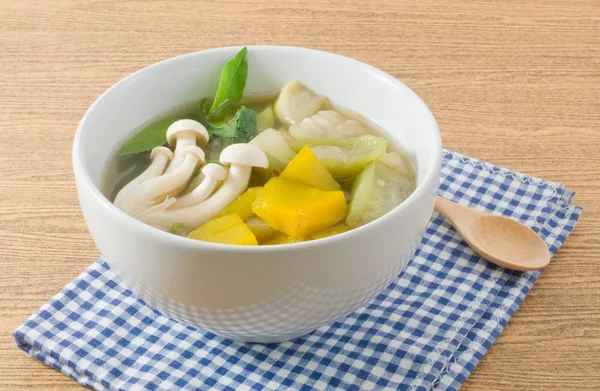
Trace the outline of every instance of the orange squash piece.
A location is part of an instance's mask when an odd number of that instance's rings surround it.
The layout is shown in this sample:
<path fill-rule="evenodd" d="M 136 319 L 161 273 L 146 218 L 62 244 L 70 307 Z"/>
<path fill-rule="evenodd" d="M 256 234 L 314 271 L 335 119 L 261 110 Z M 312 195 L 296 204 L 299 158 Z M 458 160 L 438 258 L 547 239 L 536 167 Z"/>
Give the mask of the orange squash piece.
<path fill-rule="evenodd" d="M 234 213 L 229 215 L 213 219 L 201 226 L 189 232 L 186 236 L 193 239 L 217 243 L 243 245 L 258 245 L 256 238 L 252 232 L 238 214 Z"/>
<path fill-rule="evenodd" d="M 280 176 L 292 180 L 304 183 L 313 187 L 328 191 L 341 190 L 339 183 L 334 179 L 325 166 L 308 146 L 304 146 L 294 158 L 289 163 Z"/>
<path fill-rule="evenodd" d="M 264 220 L 273 228 L 284 233 L 291 238 L 305 238 L 344 219 L 348 209 L 343 191 L 324 191 L 306 184 L 279 177 L 274 177 L 268 181 L 258 195 L 253 205 L 252 211 Z"/>
<path fill-rule="evenodd" d="M 247 220 L 255 214 L 252 211 L 252 206 L 261 187 L 250 187 L 236 199 L 220 212 L 217 216 L 218 217 L 226 216 L 231 214 L 236 213 L 243 219 L 241 220 Z"/>

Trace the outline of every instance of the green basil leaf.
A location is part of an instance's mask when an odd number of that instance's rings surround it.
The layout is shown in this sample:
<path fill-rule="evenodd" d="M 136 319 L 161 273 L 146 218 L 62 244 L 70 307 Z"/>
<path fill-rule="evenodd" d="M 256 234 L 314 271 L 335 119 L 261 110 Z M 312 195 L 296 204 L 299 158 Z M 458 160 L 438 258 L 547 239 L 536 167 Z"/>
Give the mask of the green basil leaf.
<path fill-rule="evenodd" d="M 236 128 L 237 134 L 234 141 L 236 143 L 247 143 L 253 139 L 257 134 L 257 126 L 256 113 L 255 111 L 244 106 L 242 106 L 238 111 L 235 116 Z"/>
<path fill-rule="evenodd" d="M 232 120 L 223 125 L 215 125 L 209 124 L 209 128 L 208 130 L 211 141 L 223 140 L 228 145 L 232 143 L 246 143 L 253 139 L 257 134 L 257 123 L 255 111 L 244 106 L 241 106 Z"/>
<path fill-rule="evenodd" d="M 232 138 L 236 137 L 237 133 L 235 129 L 235 122 L 223 123 L 216 124 L 211 122 L 208 115 L 208 112 L 210 105 L 208 98 L 203 98 L 200 102 L 197 107 L 197 112 L 201 123 L 206 127 L 209 134 L 211 140 L 227 138 Z"/>
<path fill-rule="evenodd" d="M 233 106 L 238 105 L 243 96 L 248 72 L 247 51 L 247 47 L 244 47 L 229 61 L 225 64 L 221 72 L 219 84 L 215 98 L 209 111 L 211 122 L 217 122 L 222 121 L 228 111 Z"/>
<path fill-rule="evenodd" d="M 208 131 L 209 135 L 211 139 L 218 138 L 235 138 L 237 135 L 237 131 L 228 124 L 224 124 L 226 125 L 218 126 L 210 125 Z"/>
<path fill-rule="evenodd" d="M 139 132 L 132 138 L 126 142 L 119 152 L 119 156 L 124 156 L 149 151 L 156 147 L 166 144 L 166 131 L 173 121 L 172 118 L 166 118 L 153 123 Z"/>
<path fill-rule="evenodd" d="M 203 98 L 199 103 L 197 106 L 197 113 L 199 118 L 199 122 L 201 123 L 206 127 L 208 127 L 210 121 L 209 120 L 209 112 L 211 104 L 209 99 L 207 98 Z"/>

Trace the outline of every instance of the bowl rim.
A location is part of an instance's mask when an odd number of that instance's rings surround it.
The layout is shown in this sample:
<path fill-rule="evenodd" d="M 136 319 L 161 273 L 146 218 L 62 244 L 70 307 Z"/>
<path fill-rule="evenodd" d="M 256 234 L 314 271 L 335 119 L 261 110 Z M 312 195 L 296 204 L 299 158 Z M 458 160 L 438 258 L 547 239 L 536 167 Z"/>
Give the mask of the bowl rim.
<path fill-rule="evenodd" d="M 239 51 L 244 45 L 211 48 L 183 54 L 165 59 L 149 65 L 138 70 L 119 80 L 97 97 L 87 109 L 79 123 L 75 133 L 72 149 L 72 161 L 77 187 L 83 186 L 87 189 L 95 200 L 100 203 L 105 210 L 116 218 L 119 222 L 147 235 L 154 241 L 170 241 L 175 245 L 182 246 L 192 250 L 217 250 L 243 254 L 287 250 L 291 251 L 305 248 L 322 246 L 341 240 L 350 240 L 356 236 L 379 225 L 412 206 L 417 199 L 426 196 L 432 186 L 436 189 L 441 168 L 442 148 L 441 133 L 432 112 L 422 99 L 411 89 L 393 76 L 373 66 L 358 60 L 338 54 L 321 50 L 296 46 L 266 45 L 245 45 L 250 50 L 276 50 L 299 51 L 309 54 L 328 56 L 352 63 L 371 72 L 388 81 L 397 88 L 401 89 L 419 104 L 425 108 L 425 114 L 430 122 L 429 126 L 434 128 L 434 137 L 431 143 L 431 147 L 435 152 L 432 156 L 433 162 L 429 166 L 421 181 L 407 199 L 393 209 L 382 216 L 364 225 L 336 235 L 308 241 L 264 246 L 245 246 L 207 242 L 191 239 L 163 231 L 140 221 L 122 211 L 111 202 L 93 182 L 81 158 L 83 148 L 82 137 L 83 129 L 97 105 L 110 93 L 145 73 L 171 65 L 179 61 L 184 61 L 189 57 Z"/>

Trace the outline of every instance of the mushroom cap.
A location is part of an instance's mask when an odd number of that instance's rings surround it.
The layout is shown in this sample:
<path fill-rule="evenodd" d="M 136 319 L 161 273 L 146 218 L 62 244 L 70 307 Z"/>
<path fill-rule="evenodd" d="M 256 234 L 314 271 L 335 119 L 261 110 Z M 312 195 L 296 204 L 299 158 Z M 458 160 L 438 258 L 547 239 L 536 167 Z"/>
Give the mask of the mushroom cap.
<path fill-rule="evenodd" d="M 159 146 L 152 149 L 150 156 L 153 161 L 158 155 L 164 155 L 168 160 L 168 161 L 172 160 L 174 154 L 173 153 L 169 148 L 163 146 Z"/>
<path fill-rule="evenodd" d="M 227 171 L 224 167 L 219 164 L 213 163 L 209 163 L 203 167 L 202 172 L 205 176 L 213 178 L 219 181 L 221 181 L 225 179 L 227 175 Z"/>
<path fill-rule="evenodd" d="M 219 158 L 221 163 L 225 163 L 249 166 L 254 167 L 269 168 L 269 163 L 266 154 L 258 147 L 252 144 L 240 143 L 230 145 L 223 149 Z"/>
<path fill-rule="evenodd" d="M 206 144 L 209 139 L 209 135 L 205 127 L 200 123 L 194 120 L 188 119 L 182 119 L 175 122 L 171 124 L 167 130 L 166 135 L 168 144 L 172 146 L 176 144 L 177 136 L 182 132 L 195 132 L 196 140 L 202 145 Z"/>
<path fill-rule="evenodd" d="M 195 145 L 188 145 L 182 149 L 181 153 L 184 158 L 188 156 L 188 155 L 192 155 L 196 156 L 199 161 L 202 162 L 205 160 L 205 154 L 203 150 L 199 147 Z"/>

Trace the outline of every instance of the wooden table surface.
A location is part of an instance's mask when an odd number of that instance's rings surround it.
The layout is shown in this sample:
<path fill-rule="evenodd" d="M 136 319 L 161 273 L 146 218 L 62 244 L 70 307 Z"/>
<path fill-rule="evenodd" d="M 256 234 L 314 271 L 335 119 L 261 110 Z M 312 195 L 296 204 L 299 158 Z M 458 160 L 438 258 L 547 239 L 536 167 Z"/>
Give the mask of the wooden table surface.
<path fill-rule="evenodd" d="M 434 113 L 442 130 L 445 147 L 527 173 L 561 182 L 577 192 L 576 202 L 585 209 L 576 229 L 524 301 L 523 305 L 466 383 L 465 390 L 551 390 L 600 389 L 600 121 L 600 0 L 520 0 L 500 1 L 420 0 L 234 1 L 136 1 L 0 0 L 0 305 L 0 390 L 68 390 L 81 388 L 70 379 L 30 358 L 15 347 L 11 331 L 99 255 L 86 229 L 78 205 L 71 168 L 71 143 L 79 119 L 97 96 L 119 79 L 149 64 L 176 55 L 212 47 L 243 44 L 278 44 L 304 46 L 336 52 L 374 65 L 402 80 L 422 97 Z"/>

